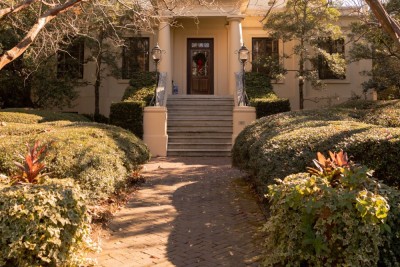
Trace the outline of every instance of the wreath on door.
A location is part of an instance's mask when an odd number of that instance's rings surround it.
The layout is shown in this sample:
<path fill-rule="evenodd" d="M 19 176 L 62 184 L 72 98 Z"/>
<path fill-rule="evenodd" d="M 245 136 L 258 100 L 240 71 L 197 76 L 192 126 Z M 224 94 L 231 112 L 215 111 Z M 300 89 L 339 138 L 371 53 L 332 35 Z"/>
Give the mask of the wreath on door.
<path fill-rule="evenodd" d="M 193 56 L 193 60 L 197 66 L 197 71 L 201 73 L 203 70 L 203 68 L 207 60 L 207 58 L 205 54 L 201 52 L 197 53 L 197 54 Z"/>

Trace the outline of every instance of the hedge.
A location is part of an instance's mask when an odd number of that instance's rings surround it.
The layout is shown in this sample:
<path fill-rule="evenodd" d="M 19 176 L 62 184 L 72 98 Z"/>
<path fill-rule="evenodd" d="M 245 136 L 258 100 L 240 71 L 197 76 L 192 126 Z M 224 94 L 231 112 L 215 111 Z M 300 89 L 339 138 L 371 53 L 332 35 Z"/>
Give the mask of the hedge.
<path fill-rule="evenodd" d="M 129 131 L 114 126 L 95 123 L 69 122 L 50 122 L 52 123 L 30 124 L 9 123 L 5 126 L 0 127 L 0 151 L 0 173 L 11 175 L 17 170 L 13 161 L 22 161 L 17 155 L 26 151 L 25 143 L 33 144 L 37 139 L 43 143 L 53 142 L 45 161 L 47 166 L 46 172 L 50 173 L 50 177 L 65 178 L 72 178 L 78 182 L 83 190 L 89 195 L 91 201 L 106 197 L 110 194 L 115 192 L 126 184 L 126 178 L 150 157 L 148 148 L 144 143 Z"/>
<path fill-rule="evenodd" d="M 0 122 L 10 122 L 31 124 L 32 123 L 39 123 L 55 121 L 62 121 L 60 120 L 75 122 L 81 121 L 84 122 L 89 122 L 90 120 L 84 116 L 74 113 L 64 113 L 46 110 L 29 109 L 17 108 L 10 109 L 2 109 L 0 112 Z"/>
<path fill-rule="evenodd" d="M 266 116 L 283 112 L 290 111 L 290 103 L 288 99 L 278 98 L 276 94 L 273 91 L 271 82 L 269 78 L 265 75 L 261 73 L 250 72 L 245 75 L 246 83 L 246 93 L 249 98 L 251 106 L 255 107 L 256 111 L 256 118 L 260 118 Z"/>
<path fill-rule="evenodd" d="M 123 102 L 127 101 L 131 102 L 144 101 L 148 105 L 149 105 L 153 96 L 154 91 L 156 84 L 156 76 L 155 72 L 138 72 L 134 73 L 129 83 L 130 84 L 125 91 L 122 100 Z"/>
<path fill-rule="evenodd" d="M 256 108 L 256 117 L 257 119 L 263 117 L 279 113 L 290 111 L 290 102 L 288 99 L 280 98 L 256 98 L 250 100 L 250 105 Z"/>
<path fill-rule="evenodd" d="M 237 138 L 232 151 L 233 164 L 248 171 L 254 175 L 256 183 L 265 194 L 266 185 L 274 183 L 275 178 L 281 179 L 290 174 L 300 172 L 310 165 L 316 153 L 320 151 L 325 153 L 329 150 L 345 150 L 359 162 L 375 170 L 375 176 L 390 185 L 400 185 L 398 171 L 400 164 L 396 156 L 400 154 L 400 128 L 387 128 L 344 119 L 347 115 L 333 112 L 326 112 L 325 120 L 320 119 L 325 110 L 321 110 L 312 115 L 313 111 L 285 113 L 262 118 L 250 125 L 241 132 Z M 340 121 L 332 119 L 337 117 Z"/>
<path fill-rule="evenodd" d="M 143 101 L 123 101 L 125 102 L 112 103 L 110 109 L 110 124 L 115 125 L 130 131 L 140 138 L 144 137 L 143 136 L 143 111 L 145 104 Z"/>
<path fill-rule="evenodd" d="M 90 238 L 90 227 L 84 198 L 78 187 L 71 181 L 50 181 L 45 184 L 37 185 L 23 185 L 7 187 L 0 187 L 0 266 L 39 266 L 82 266 L 86 263 L 85 254 L 94 248 Z"/>

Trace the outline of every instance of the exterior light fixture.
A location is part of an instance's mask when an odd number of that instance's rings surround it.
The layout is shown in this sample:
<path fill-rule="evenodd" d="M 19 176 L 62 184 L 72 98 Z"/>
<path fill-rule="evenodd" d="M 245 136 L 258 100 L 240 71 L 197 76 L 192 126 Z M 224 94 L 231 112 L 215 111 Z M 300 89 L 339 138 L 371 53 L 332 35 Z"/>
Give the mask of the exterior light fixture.
<path fill-rule="evenodd" d="M 242 93 L 239 100 L 239 105 L 247 106 L 248 104 L 248 98 L 246 93 L 245 82 L 245 65 L 246 63 L 249 59 L 249 51 L 245 45 L 243 44 L 239 50 L 238 51 L 238 58 L 242 65 L 242 82 L 243 86 Z"/>
<path fill-rule="evenodd" d="M 162 56 L 162 51 L 157 42 L 157 44 L 151 51 L 152 58 L 155 64 L 156 70 L 156 84 L 154 89 L 154 93 L 152 99 L 150 103 L 151 106 L 156 106 L 157 104 L 157 91 L 159 75 L 158 68 L 158 64 L 161 60 Z"/>

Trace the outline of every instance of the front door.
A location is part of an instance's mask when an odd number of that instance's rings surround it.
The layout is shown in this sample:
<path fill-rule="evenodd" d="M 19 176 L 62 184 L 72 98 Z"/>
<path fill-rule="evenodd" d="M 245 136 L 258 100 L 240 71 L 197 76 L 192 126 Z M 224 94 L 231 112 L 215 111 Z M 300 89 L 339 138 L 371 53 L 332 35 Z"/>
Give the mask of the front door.
<path fill-rule="evenodd" d="M 213 81 L 213 39 L 188 39 L 188 44 L 187 71 L 188 69 L 187 78 L 187 94 L 214 94 Z"/>

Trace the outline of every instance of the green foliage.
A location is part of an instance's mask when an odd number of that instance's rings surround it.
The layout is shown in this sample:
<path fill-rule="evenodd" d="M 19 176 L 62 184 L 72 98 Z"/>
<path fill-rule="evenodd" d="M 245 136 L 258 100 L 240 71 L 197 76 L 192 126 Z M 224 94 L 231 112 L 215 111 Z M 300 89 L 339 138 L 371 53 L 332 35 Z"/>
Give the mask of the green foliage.
<path fill-rule="evenodd" d="M 282 99 L 277 97 L 272 88 L 271 80 L 264 74 L 254 72 L 250 72 L 245 75 L 246 83 L 246 92 L 250 100 L 250 105 L 256 108 L 256 117 L 259 118 L 270 115 L 282 112 L 290 111 L 290 103 L 288 99 Z"/>
<path fill-rule="evenodd" d="M 323 174 L 319 175 L 312 175 L 301 173 L 290 175 L 283 180 L 278 180 L 276 185 L 269 185 L 270 209 L 271 215 L 263 229 L 267 236 L 265 244 L 266 252 L 264 266 L 273 266 L 277 264 L 287 266 L 398 266 L 399 262 L 398 251 L 395 247 L 399 241 L 398 234 L 400 230 L 398 224 L 400 212 L 399 203 L 400 192 L 368 177 L 367 168 L 353 165 L 352 167 L 341 168 L 340 177 L 335 184 L 331 184 L 331 176 Z"/>
<path fill-rule="evenodd" d="M 155 72 L 138 72 L 133 74 L 133 76 L 130 81 L 130 86 L 126 89 L 122 98 L 122 101 L 129 101 L 131 102 L 144 101 L 148 106 L 150 103 L 154 93 L 154 89 L 156 85 L 155 76 Z"/>
<path fill-rule="evenodd" d="M 90 238 L 90 225 L 84 198 L 77 185 L 67 180 L 61 180 L 39 185 L 22 185 L 8 187 L 4 186 L 0 187 L 0 266 L 38 266 L 81 266 L 86 263 L 85 254 L 94 248 Z"/>
<path fill-rule="evenodd" d="M 143 135 L 143 109 L 146 104 L 142 101 L 138 101 L 134 102 L 128 101 L 123 101 L 125 102 L 112 103 L 110 109 L 110 124 L 112 124 L 131 131 L 133 133 L 141 139 Z"/>
<path fill-rule="evenodd" d="M 374 15 L 371 13 L 363 17 L 363 19 L 352 24 L 352 36 L 355 42 L 350 52 L 350 58 L 353 62 L 365 59 L 372 60 L 372 70 L 364 73 L 371 78 L 363 84 L 365 91 L 372 89 L 377 90 L 379 99 L 396 99 L 400 97 L 400 53 L 396 44 L 390 36 L 385 31 L 377 21 Z M 392 18 L 396 20 L 400 20 L 400 6 L 398 1 L 394 0 L 384 1 L 385 9 Z"/>
<path fill-rule="evenodd" d="M 0 172 L 10 175 L 17 170 L 13 163 L 18 159 L 18 155 L 24 148 L 24 143 L 31 143 L 35 140 L 40 140 L 45 143 L 53 142 L 47 153 L 46 162 L 46 170 L 51 177 L 64 178 L 72 178 L 77 181 L 85 192 L 90 195 L 90 201 L 95 201 L 117 191 L 126 184 L 127 176 L 150 158 L 148 149 L 143 142 L 130 132 L 114 126 L 95 123 L 79 122 L 65 122 L 59 122 L 31 124 L 8 123 L 0 128 L 0 136 L 4 137 L 0 141 Z"/>
<path fill-rule="evenodd" d="M 34 109 L 30 109 L 26 108 L 22 109 L 13 108 L 11 109 L 2 109 L 0 112 L 0 122 L 11 122 L 27 124 L 31 124 L 47 122 L 56 121 L 89 122 L 90 120 L 81 115 L 74 113 L 65 113 L 57 112 L 46 110 Z"/>
<path fill-rule="evenodd" d="M 282 179 L 289 174 L 301 172 L 312 160 L 317 151 L 327 151 L 333 148 L 337 150 L 343 149 L 353 156 L 361 163 L 374 170 L 377 178 L 390 185 L 399 185 L 400 181 L 397 174 L 400 167 L 397 156 L 400 152 L 400 128 L 388 128 L 361 122 L 366 117 L 370 123 L 379 123 L 381 114 L 378 110 L 368 113 L 364 110 L 334 108 L 315 111 L 289 112 L 262 118 L 245 128 L 237 138 L 232 151 L 233 164 L 254 174 L 256 186 L 262 192 L 266 185 L 273 183 L 275 178 Z M 375 121 L 374 116 L 378 117 Z"/>
<path fill-rule="evenodd" d="M 272 98 L 259 98 L 251 99 L 250 101 L 250 105 L 256 108 L 256 115 L 257 119 L 262 117 L 284 112 L 290 111 L 290 102 L 288 99 L 280 98 L 274 97 L 276 98 L 270 97 Z"/>

